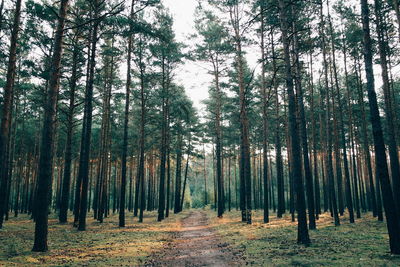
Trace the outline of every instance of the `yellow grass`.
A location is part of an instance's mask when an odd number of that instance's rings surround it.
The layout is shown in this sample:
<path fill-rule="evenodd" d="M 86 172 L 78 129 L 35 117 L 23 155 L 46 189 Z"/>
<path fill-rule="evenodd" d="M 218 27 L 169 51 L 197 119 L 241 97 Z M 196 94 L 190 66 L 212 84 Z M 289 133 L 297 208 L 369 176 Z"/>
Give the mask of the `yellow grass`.
<path fill-rule="evenodd" d="M 137 222 L 137 218 L 133 218 L 131 214 L 127 214 L 125 228 L 118 228 L 118 215 L 112 215 L 101 224 L 91 218 L 87 220 L 87 231 L 79 232 L 69 224 L 59 225 L 53 214 L 49 222 L 49 252 L 41 253 L 31 252 L 34 234 L 34 223 L 25 215 L 15 218 L 11 218 L 0 231 L 0 266 L 40 266 L 136 266 L 142 264 L 146 258 L 153 252 L 161 249 L 166 242 L 172 239 L 173 235 L 180 227 L 180 219 L 188 213 L 186 212 L 176 215 L 172 214 L 169 218 L 160 223 L 156 221 L 156 213 L 147 213 L 142 224 Z"/>

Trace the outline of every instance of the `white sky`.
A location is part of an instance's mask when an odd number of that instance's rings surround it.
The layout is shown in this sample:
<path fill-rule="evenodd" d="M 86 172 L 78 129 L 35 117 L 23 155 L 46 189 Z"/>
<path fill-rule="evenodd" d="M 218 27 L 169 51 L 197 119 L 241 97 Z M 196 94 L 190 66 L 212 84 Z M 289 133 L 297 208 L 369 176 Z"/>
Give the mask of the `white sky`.
<path fill-rule="evenodd" d="M 207 73 L 207 71 L 195 62 L 188 61 L 184 63 L 176 73 L 177 82 L 185 87 L 187 94 L 192 100 L 196 108 L 198 108 L 200 113 L 204 106 L 200 102 L 208 97 L 208 86 L 212 79 Z M 162 0 L 163 4 L 169 9 L 174 19 L 174 29 L 176 34 L 177 40 L 188 45 L 189 43 L 189 36 L 195 32 L 194 25 L 194 12 L 197 5 L 197 0 Z"/>
<path fill-rule="evenodd" d="M 192 100 L 200 115 L 204 115 L 205 106 L 200 102 L 208 98 L 208 88 L 213 78 L 208 74 L 206 69 L 199 63 L 187 61 L 176 72 L 176 78 L 177 82 L 185 87 L 187 94 Z M 194 12 L 199 0 L 162 0 L 162 2 L 166 8 L 168 8 L 174 19 L 174 30 L 178 41 L 182 42 L 189 46 L 190 42 L 190 35 L 195 33 L 194 24 Z M 248 52 L 246 57 L 251 68 L 256 67 L 257 65 L 257 53 L 253 52 L 259 49 L 255 46 L 244 48 Z M 374 65 L 376 91 L 380 92 L 382 83 L 381 76 L 381 70 L 378 65 Z M 400 66 L 394 66 L 393 73 L 396 77 L 400 72 Z"/>

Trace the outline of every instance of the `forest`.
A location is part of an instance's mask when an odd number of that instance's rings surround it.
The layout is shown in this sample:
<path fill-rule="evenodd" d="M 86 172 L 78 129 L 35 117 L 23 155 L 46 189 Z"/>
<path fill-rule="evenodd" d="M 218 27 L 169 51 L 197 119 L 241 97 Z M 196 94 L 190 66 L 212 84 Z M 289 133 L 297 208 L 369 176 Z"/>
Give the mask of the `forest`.
<path fill-rule="evenodd" d="M 29 0 L 0 0 L 0 266 L 395 266 L 400 265 L 400 0 Z"/>

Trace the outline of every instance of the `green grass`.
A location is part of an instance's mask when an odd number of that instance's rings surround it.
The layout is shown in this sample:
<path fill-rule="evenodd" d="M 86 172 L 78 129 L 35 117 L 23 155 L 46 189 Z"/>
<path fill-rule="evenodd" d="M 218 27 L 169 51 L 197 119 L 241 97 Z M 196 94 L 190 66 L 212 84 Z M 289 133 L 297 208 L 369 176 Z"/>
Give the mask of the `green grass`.
<path fill-rule="evenodd" d="M 262 212 L 254 212 L 252 226 L 241 222 L 240 212 L 226 213 L 222 219 L 218 219 L 213 212 L 209 210 L 209 215 L 214 226 L 223 239 L 233 247 L 242 250 L 248 264 L 259 266 L 285 266 L 289 265 L 296 266 L 400 266 L 400 256 L 394 256 L 389 253 L 388 237 L 385 223 L 379 222 L 371 216 L 366 215 L 351 225 L 346 217 L 341 220 L 342 226 L 335 227 L 329 214 L 323 214 L 317 224 L 317 230 L 310 231 L 311 245 L 307 247 L 296 244 L 297 232 L 297 223 L 292 223 L 289 216 L 279 219 L 273 215 L 269 224 L 262 224 Z"/>
<path fill-rule="evenodd" d="M 11 218 L 0 231 L 0 266 L 50 266 L 136 266 L 142 264 L 151 253 L 163 247 L 164 243 L 172 239 L 174 233 L 180 226 L 179 220 L 188 213 L 184 212 L 178 215 L 173 214 L 162 223 L 156 222 L 156 213 L 147 213 L 142 224 L 137 223 L 137 219 L 128 214 L 126 220 L 127 224 L 125 228 L 118 228 L 118 215 L 112 215 L 101 224 L 94 220 L 88 218 L 87 232 L 79 232 L 69 224 L 59 225 L 53 214 L 49 223 L 49 251 L 44 253 L 31 252 L 34 234 L 34 223 L 25 215 L 15 218 Z"/>

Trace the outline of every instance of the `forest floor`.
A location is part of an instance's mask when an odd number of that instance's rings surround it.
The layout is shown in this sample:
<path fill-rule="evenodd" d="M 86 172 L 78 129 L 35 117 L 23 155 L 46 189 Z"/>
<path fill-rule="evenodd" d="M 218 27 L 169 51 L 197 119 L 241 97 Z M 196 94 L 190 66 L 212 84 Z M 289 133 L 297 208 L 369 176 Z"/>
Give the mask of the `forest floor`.
<path fill-rule="evenodd" d="M 142 266 L 152 252 L 162 249 L 164 245 L 170 241 L 181 226 L 180 222 L 190 211 L 185 211 L 177 215 L 173 214 L 161 223 L 157 222 L 156 212 L 145 212 L 144 223 L 137 223 L 138 218 L 133 218 L 131 213 L 126 214 L 126 228 L 118 228 L 118 214 L 112 215 L 104 220 L 101 225 L 88 214 L 87 227 L 86 232 L 79 232 L 70 224 L 59 224 L 55 214 L 50 214 L 48 243 L 50 251 L 43 253 L 31 252 L 34 234 L 34 224 L 27 215 L 21 215 L 16 218 L 10 217 L 10 220 L 5 222 L 3 229 L 0 229 L 0 266 L 118 266 Z"/>
<path fill-rule="evenodd" d="M 263 224 L 263 211 L 253 212 L 253 224 L 249 225 L 241 222 L 241 215 L 239 211 L 226 212 L 223 218 L 217 218 L 214 211 L 207 211 L 212 226 L 226 243 L 242 252 L 247 264 L 257 266 L 400 266 L 400 256 L 394 256 L 389 253 L 389 247 L 388 236 L 385 222 L 379 222 L 371 215 L 363 214 L 361 219 L 356 219 L 356 224 L 350 224 L 347 216 L 341 217 L 341 225 L 337 227 L 333 225 L 333 220 L 328 213 L 322 214 L 317 222 L 317 230 L 310 230 L 311 245 L 307 247 L 296 244 L 297 234 L 297 223 L 293 223 L 289 214 L 281 218 L 277 218 L 274 214 L 270 216 L 270 223 Z"/>
<path fill-rule="evenodd" d="M 231 248 L 228 243 L 223 242 L 210 223 L 206 212 L 199 210 L 192 210 L 181 222 L 181 229 L 175 234 L 175 238 L 161 251 L 154 253 L 150 260 L 147 262 L 146 266 L 216 266 L 220 267 L 239 266 L 246 265 L 242 257 L 240 250 Z"/>
<path fill-rule="evenodd" d="M 317 230 L 309 231 L 312 243 L 309 247 L 296 244 L 297 231 L 295 223 L 291 222 L 289 214 L 279 219 L 274 215 L 270 216 L 271 221 L 267 224 L 262 223 L 262 211 L 253 212 L 253 225 L 240 222 L 240 211 L 226 212 L 223 218 L 217 218 L 214 211 L 208 209 L 187 210 L 177 215 L 173 214 L 161 223 L 156 222 L 156 212 L 147 213 L 142 224 L 137 223 L 137 218 L 132 218 L 131 214 L 127 214 L 127 227 L 118 228 L 118 215 L 112 215 L 101 224 L 89 217 L 86 232 L 79 232 L 69 224 L 58 224 L 55 214 L 50 216 L 49 227 L 49 252 L 41 253 L 32 253 L 31 248 L 33 243 L 34 225 L 27 215 L 22 215 L 17 218 L 10 218 L 0 231 L 0 266 L 171 266 L 241 266 L 246 265 L 263 266 L 400 266 L 400 256 L 392 256 L 389 252 L 386 224 L 378 221 L 370 215 L 365 215 L 354 224 L 350 224 L 346 215 L 341 218 L 341 226 L 335 227 L 329 214 L 323 214 L 317 222 Z"/>

